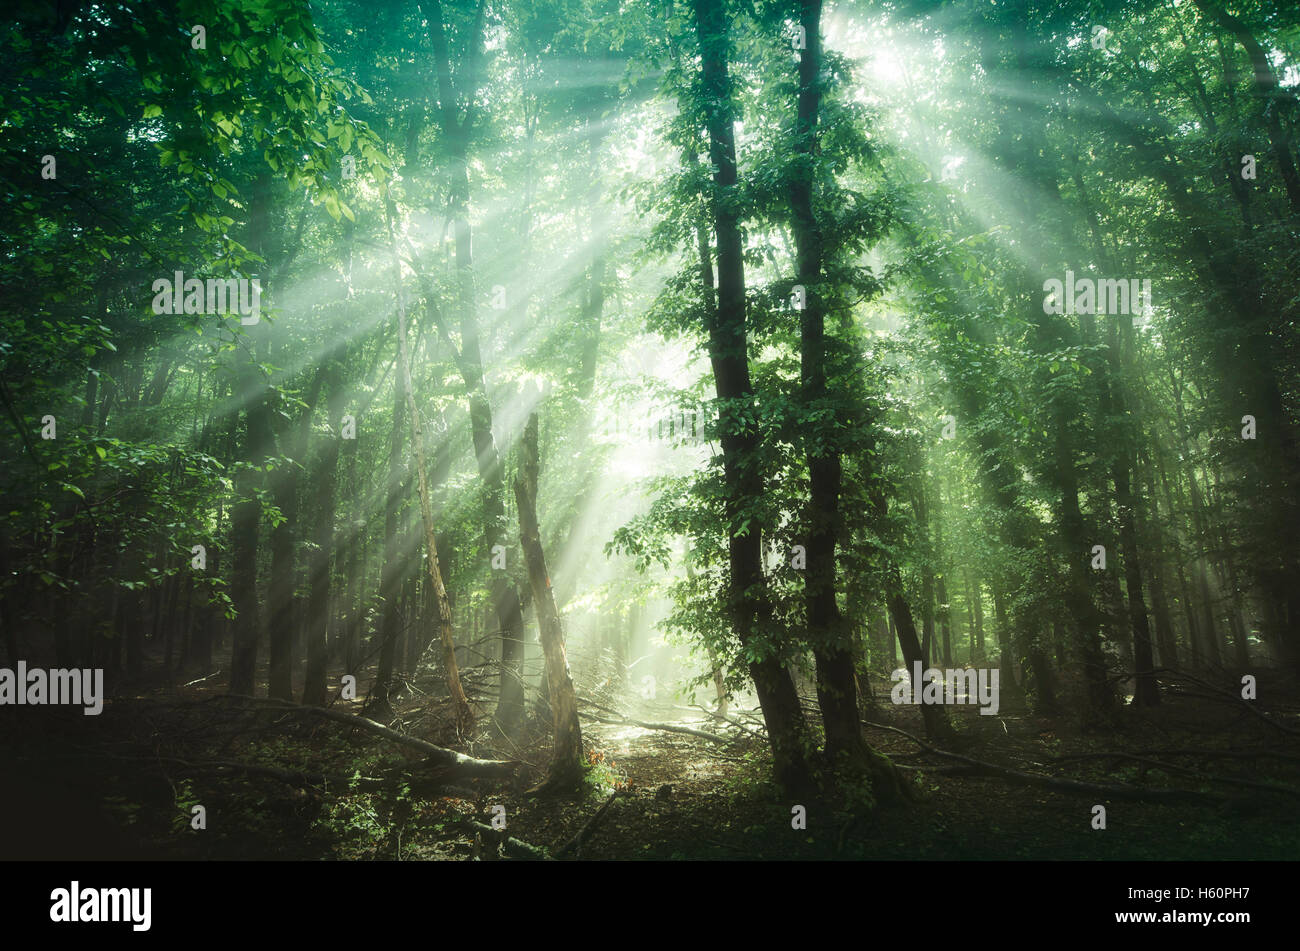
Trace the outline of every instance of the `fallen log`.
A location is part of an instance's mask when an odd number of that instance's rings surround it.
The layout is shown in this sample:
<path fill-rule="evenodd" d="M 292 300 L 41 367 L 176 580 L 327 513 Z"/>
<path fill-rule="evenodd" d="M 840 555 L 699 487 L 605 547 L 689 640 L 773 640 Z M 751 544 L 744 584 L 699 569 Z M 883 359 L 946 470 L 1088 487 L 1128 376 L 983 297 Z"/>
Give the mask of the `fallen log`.
<path fill-rule="evenodd" d="M 132 756 L 108 753 L 79 754 L 79 758 L 90 757 L 120 762 L 130 762 L 148 765 L 169 765 L 196 772 L 218 770 L 241 772 L 247 775 L 273 779 L 294 787 L 323 786 L 332 781 L 346 784 L 347 777 L 336 777 L 256 764 L 231 761 L 192 761 L 170 756 Z M 379 781 L 371 777 L 360 777 L 364 781 L 372 783 Z"/>
<path fill-rule="evenodd" d="M 1059 763 L 1075 760 L 1105 758 L 1117 756 L 1186 756 L 1196 758 L 1223 758 L 1244 759 L 1267 758 L 1278 759 L 1291 762 L 1300 762 L 1300 755 L 1264 749 L 1254 750 L 1213 750 L 1190 748 L 1182 749 L 1164 749 L 1136 750 L 1129 753 L 1108 752 L 1104 751 L 1062 755 L 1050 758 L 1052 762 Z"/>
<path fill-rule="evenodd" d="M 396 743 L 425 753 L 424 764 L 449 770 L 459 775 L 500 778 L 513 774 L 520 764 L 516 761 L 478 759 L 401 733 L 374 720 L 321 707 L 303 706 L 230 694 L 231 699 L 251 700 L 268 709 L 286 713 L 318 717 L 361 729 Z"/>
<path fill-rule="evenodd" d="M 507 855 L 529 861 L 551 861 L 552 857 L 544 850 L 517 838 L 505 835 L 500 831 L 494 829 L 489 825 L 465 818 L 461 823 L 486 837 L 484 841 L 502 844 Z"/>
<path fill-rule="evenodd" d="M 612 719 L 588 712 L 581 715 L 611 725 L 629 725 L 647 729 L 676 733 L 698 737 L 723 745 L 731 745 L 733 740 L 713 733 L 673 724 L 657 723 L 635 719 L 611 710 L 620 719 Z M 579 702 L 602 709 L 609 709 L 584 698 L 579 698 Z"/>
<path fill-rule="evenodd" d="M 1082 754 L 1076 759 L 1089 758 L 1100 758 L 1137 763 L 1145 769 L 1152 769 L 1189 776 L 1204 782 L 1211 782 L 1235 786 L 1293 797 L 1300 798 L 1300 790 L 1273 784 L 1231 777 L 1219 776 L 1175 764 L 1165 762 L 1134 754 L 1119 752 Z M 1055 760 L 1058 765 L 1063 760 Z"/>
<path fill-rule="evenodd" d="M 1270 719 L 1265 713 L 1257 708 L 1254 702 L 1246 700 L 1236 694 L 1188 673 L 1171 668 L 1157 668 L 1152 672 L 1158 675 L 1169 674 L 1175 679 L 1180 678 L 1201 686 L 1213 692 L 1213 698 L 1226 701 L 1235 705 L 1239 705 L 1254 716 L 1273 728 L 1283 733 L 1294 736 L 1300 734 L 1300 730 L 1294 729 Z"/>
<path fill-rule="evenodd" d="M 1097 797 L 1133 801 L 1186 802 L 1222 804 L 1228 802 L 1228 798 L 1219 794 L 1180 789 L 1146 789 L 1130 786 L 1093 783 L 1084 781 L 1056 778 L 1000 766 L 936 748 L 908 732 L 892 726 L 862 720 L 868 726 L 900 734 L 911 740 L 931 754 L 963 764 L 962 774 L 1000 778 L 1020 784 L 1087 794 Z"/>
<path fill-rule="evenodd" d="M 727 723 L 736 727 L 744 733 L 759 739 L 763 739 L 759 734 L 733 717 L 720 713 L 716 711 L 712 711 L 705 707 L 697 704 L 693 707 L 681 709 L 692 709 L 701 711 L 711 718 Z"/>

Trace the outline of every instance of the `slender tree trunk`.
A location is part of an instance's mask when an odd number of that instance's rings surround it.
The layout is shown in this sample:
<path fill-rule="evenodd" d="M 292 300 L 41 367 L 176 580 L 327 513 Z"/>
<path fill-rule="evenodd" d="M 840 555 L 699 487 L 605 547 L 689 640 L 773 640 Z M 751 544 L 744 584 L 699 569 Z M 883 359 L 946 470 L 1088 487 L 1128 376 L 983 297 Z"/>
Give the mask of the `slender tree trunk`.
<path fill-rule="evenodd" d="M 943 666 L 949 668 L 953 666 L 951 609 L 948 595 L 944 556 L 945 551 L 943 532 L 943 487 L 941 481 L 937 483 L 936 492 L 939 509 L 932 519 L 934 546 L 933 554 L 938 570 L 934 577 L 937 613 L 937 619 L 941 636 L 941 643 Z"/>
<path fill-rule="evenodd" d="M 397 404 L 394 408 L 392 430 L 390 436 L 388 467 L 384 509 L 384 559 L 380 575 L 380 652 L 375 681 L 370 694 L 370 702 L 374 708 L 373 716 L 391 718 L 391 691 L 395 655 L 401 622 L 399 599 L 400 581 L 404 560 L 398 529 L 399 509 L 407 487 L 407 477 L 402 450 L 406 400 L 405 379 L 395 397 Z"/>
<path fill-rule="evenodd" d="M 347 393 L 343 386 L 338 356 L 331 353 L 326 371 L 328 422 L 332 433 L 326 442 L 318 464 L 316 492 L 317 514 L 313 541 L 315 545 L 311 560 L 306 635 L 306 664 L 303 703 L 309 705 L 323 705 L 327 698 L 328 636 L 331 589 L 331 558 L 335 547 L 336 481 L 340 450 L 342 418 Z"/>
<path fill-rule="evenodd" d="M 918 638 L 912 613 L 904 595 L 901 576 L 896 566 L 890 563 L 886 568 L 886 597 L 909 678 L 914 676 L 917 663 L 924 670 L 928 665 L 923 656 L 922 646 Z M 943 704 L 922 704 L 920 708 L 927 735 L 930 739 L 940 742 L 951 740 L 955 735 Z"/>
<path fill-rule="evenodd" d="M 555 602 L 540 537 L 536 508 L 538 478 L 537 413 L 531 413 L 526 426 L 522 444 L 521 472 L 514 485 L 520 524 L 520 538 L 537 616 L 544 657 L 554 735 L 551 760 L 546 781 L 537 789 L 549 792 L 571 791 L 580 787 L 583 776 L 583 745 L 575 692 L 568 666 L 562 625 Z"/>
<path fill-rule="evenodd" d="M 484 557 L 491 560 L 493 547 L 504 544 L 508 531 L 505 508 L 505 478 L 493 431 L 493 417 L 484 375 L 479 341 L 471 227 L 469 217 L 469 148 L 475 95 L 479 79 L 477 68 L 484 41 L 486 2 L 480 2 L 473 26 L 463 42 L 464 57 L 459 79 L 453 76 L 451 54 L 440 0 L 430 0 L 427 20 L 437 81 L 441 130 L 449 158 L 450 185 L 449 213 L 452 223 L 458 290 L 461 344 L 459 364 L 468 396 L 472 437 L 478 470 L 484 485 Z M 507 733 L 514 731 L 523 711 L 523 684 L 519 666 L 523 648 L 523 622 L 519 594 L 507 571 L 492 571 L 491 592 L 501 643 L 501 678 L 496 720 Z"/>
<path fill-rule="evenodd" d="M 897 668 L 897 643 L 893 615 L 886 602 L 883 613 L 883 622 L 887 639 L 883 656 L 888 657 L 888 666 L 882 669 L 886 673 L 890 673 Z"/>
<path fill-rule="evenodd" d="M 1014 640 L 1007 616 L 1004 597 L 1000 589 L 994 584 L 993 589 L 994 613 L 994 621 L 996 629 L 996 637 L 999 649 L 999 682 L 1004 702 L 1010 695 L 1019 696 L 1021 692 L 1015 671 L 1016 667 L 1016 657 L 1013 645 Z"/>
<path fill-rule="evenodd" d="M 922 653 L 926 666 L 933 666 L 935 655 L 934 572 L 933 563 L 934 550 L 932 544 L 928 511 L 927 488 L 923 485 L 915 496 L 914 507 L 916 514 L 918 531 L 923 539 L 924 551 L 921 568 Z"/>
<path fill-rule="evenodd" d="M 407 319 L 400 262 L 393 233 L 391 203 L 388 214 L 389 237 L 393 252 L 398 308 L 399 372 L 406 399 L 407 411 L 410 421 L 418 484 L 421 514 L 424 530 L 427 572 L 434 589 L 437 605 L 445 671 L 450 695 L 455 712 L 458 732 L 464 733 L 473 726 L 474 717 L 460 680 L 452 628 L 451 608 L 440 570 L 428 480 L 422 421 L 414 397 L 407 348 Z"/>
<path fill-rule="evenodd" d="M 1172 620 L 1166 586 L 1167 550 L 1167 536 L 1163 528 L 1154 478 L 1154 467 L 1148 454 L 1140 454 L 1142 476 L 1145 482 L 1152 517 L 1149 523 L 1153 538 L 1151 569 L 1152 612 L 1154 617 L 1159 664 L 1164 667 L 1176 667 L 1178 663 L 1175 633 Z M 1171 511 L 1169 516 L 1171 520 L 1177 516 Z"/>
<path fill-rule="evenodd" d="M 231 571 L 230 596 L 236 612 L 231 660 L 230 693 L 240 695 L 254 694 L 257 659 L 261 629 L 261 618 L 257 587 L 257 561 L 261 508 L 257 494 L 262 482 L 262 469 L 270 453 L 273 437 L 266 400 L 265 383 L 258 368 L 249 359 L 242 367 L 239 390 L 244 395 L 247 407 L 243 461 L 247 464 L 236 477 L 237 500 L 233 506 L 231 524 Z"/>
<path fill-rule="evenodd" d="M 285 469 L 278 467 L 268 475 L 272 486 L 272 496 L 282 519 L 270 532 L 271 563 L 268 590 L 269 612 L 269 632 L 268 697 L 292 702 L 292 629 L 294 617 L 293 577 L 296 519 L 296 495 L 293 475 Z M 282 435 L 281 446 L 290 441 Z"/>
<path fill-rule="evenodd" d="M 977 575 L 973 576 L 968 572 L 966 576 L 966 585 L 969 608 L 973 621 L 973 629 L 971 639 L 972 646 L 970 656 L 970 662 L 972 666 L 983 663 L 985 658 L 983 598 L 982 591 L 982 584 Z"/>
<path fill-rule="evenodd" d="M 1133 638 L 1133 658 L 1135 673 L 1134 705 L 1146 707 L 1160 704 L 1160 694 L 1154 671 L 1155 667 L 1150 627 L 1144 595 L 1140 553 L 1137 542 L 1137 512 L 1140 502 L 1132 491 L 1131 480 L 1135 456 L 1134 435 L 1129 428 L 1123 384 L 1119 331 L 1112 323 L 1108 332 L 1109 370 L 1114 385 L 1111 394 L 1114 410 L 1120 419 L 1121 432 L 1117 444 L 1112 471 L 1116 504 L 1119 510 L 1120 542 L 1122 548 L 1129 617 Z M 1126 337 L 1132 334 L 1132 324 L 1129 320 Z"/>
<path fill-rule="evenodd" d="M 938 610 L 938 617 L 941 639 L 942 658 L 944 667 L 953 667 L 951 608 L 944 576 L 941 572 L 935 579 Z"/>
<path fill-rule="evenodd" d="M 257 586 L 257 572 L 261 511 L 257 493 L 265 482 L 263 468 L 275 448 L 268 385 L 254 352 L 265 358 L 268 328 L 264 320 L 245 330 L 245 351 L 237 372 L 237 390 L 246 409 L 245 436 L 242 460 L 246 465 L 236 477 L 237 502 L 232 512 L 230 593 L 237 615 L 232 646 L 230 688 L 232 694 L 253 695 L 255 688 L 257 657 L 261 635 L 261 617 Z M 269 170 L 255 182 L 249 208 L 249 247 L 266 257 L 271 197 L 271 179 Z"/>

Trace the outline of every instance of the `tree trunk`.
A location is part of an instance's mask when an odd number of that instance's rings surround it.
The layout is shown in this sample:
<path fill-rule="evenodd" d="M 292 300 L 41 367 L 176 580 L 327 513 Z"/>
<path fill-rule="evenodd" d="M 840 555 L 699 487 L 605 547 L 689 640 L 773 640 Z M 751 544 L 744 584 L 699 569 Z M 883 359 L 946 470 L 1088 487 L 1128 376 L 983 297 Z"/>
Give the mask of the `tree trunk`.
<path fill-rule="evenodd" d="M 230 593 L 237 615 L 232 646 L 230 688 L 231 694 L 254 695 L 256 669 L 261 630 L 261 618 L 257 587 L 257 569 L 261 507 L 257 494 L 265 482 L 263 468 L 274 449 L 274 442 L 268 386 L 255 354 L 265 357 L 269 327 L 264 320 L 245 329 L 246 352 L 239 366 L 237 391 L 246 411 L 245 439 L 242 460 L 246 465 L 236 477 L 237 502 L 232 512 Z M 250 201 L 248 246 L 265 257 L 269 229 L 271 177 L 269 169 L 256 180 Z M 271 289 L 264 286 L 263 295 Z"/>
<path fill-rule="evenodd" d="M 459 81 L 454 78 L 449 43 L 440 0 L 432 0 L 427 18 L 437 80 L 441 130 L 449 156 L 450 189 L 448 203 L 453 232 L 458 289 L 461 344 L 459 366 L 468 396 L 472 438 L 478 470 L 485 489 L 483 504 L 483 558 L 491 558 L 492 547 L 506 542 L 507 530 L 505 507 L 505 478 L 493 431 L 493 417 L 483 370 L 478 331 L 471 227 L 469 219 L 469 147 L 474 98 L 478 87 L 477 65 L 483 48 L 486 3 L 480 3 L 472 29 L 463 42 L 464 57 Z M 523 711 L 523 685 L 519 667 L 523 644 L 523 618 L 518 592 L 507 571 L 492 571 L 491 592 L 501 640 L 501 678 L 496 720 L 508 734 L 515 728 Z"/>
<path fill-rule="evenodd" d="M 1256 94 L 1260 102 L 1261 112 L 1275 156 L 1278 162 L 1293 215 L 1300 214 L 1300 174 L 1297 170 L 1292 144 L 1279 117 L 1279 84 L 1268 59 L 1268 54 L 1242 21 L 1215 5 L 1215 0 L 1193 0 L 1198 9 L 1208 18 L 1217 23 L 1234 36 L 1246 52 L 1252 64 Z"/>
<path fill-rule="evenodd" d="M 325 444 L 318 466 L 316 491 L 317 515 L 314 534 L 315 549 L 311 560 L 306 633 L 306 663 L 303 704 L 323 706 L 327 697 L 328 636 L 331 581 L 331 557 L 335 546 L 336 482 L 341 440 L 341 421 L 347 393 L 342 383 L 338 354 L 330 354 L 326 372 L 328 421 L 332 434 Z"/>
<path fill-rule="evenodd" d="M 414 450 L 422 521 L 424 529 L 427 571 L 433 587 L 438 609 L 443 658 L 450 696 L 455 712 L 458 732 L 464 733 L 472 727 L 474 718 L 460 680 L 452 628 L 451 608 L 440 570 L 428 481 L 422 421 L 415 401 L 410 371 L 407 340 L 407 320 L 400 262 L 393 232 L 391 201 L 388 205 L 388 226 L 390 243 L 393 252 L 398 311 L 399 371 L 405 394 Z"/>
<path fill-rule="evenodd" d="M 898 637 L 899 644 L 909 676 L 913 676 L 917 663 L 924 670 L 928 665 L 923 657 L 922 646 L 918 638 L 912 613 L 904 595 L 901 577 L 896 566 L 891 563 L 886 568 L 886 598 Z M 927 736 L 938 743 L 954 738 L 954 731 L 948 718 L 944 705 L 921 703 L 921 711 Z"/>
<path fill-rule="evenodd" d="M 1136 453 L 1134 445 L 1135 435 L 1130 431 L 1123 385 L 1119 332 L 1113 322 L 1108 331 L 1109 374 L 1114 385 L 1111 391 L 1114 411 L 1121 421 L 1112 470 L 1116 504 L 1119 511 L 1120 537 L 1123 559 L 1129 616 L 1133 639 L 1133 659 L 1135 674 L 1135 689 L 1133 702 L 1135 706 L 1154 706 L 1160 703 L 1160 694 L 1154 671 L 1155 667 L 1150 626 L 1144 595 L 1140 553 L 1137 542 L 1137 509 L 1140 502 L 1132 490 L 1131 479 Z M 1129 320 L 1125 337 L 1132 334 L 1132 324 Z"/>
<path fill-rule="evenodd" d="M 733 198 L 738 183 L 732 98 L 728 69 L 728 39 L 723 0 L 693 0 L 700 51 L 702 93 L 714 187 L 710 202 L 716 238 L 718 283 L 715 308 L 708 315 L 708 346 L 719 406 L 719 424 L 726 492 L 725 515 L 729 545 L 729 607 L 738 640 L 756 656 L 749 665 L 773 750 L 776 781 L 789 793 L 800 794 L 808 789 L 811 779 L 805 752 L 806 723 L 790 674 L 778 657 L 763 571 L 761 532 L 751 508 L 762 493 L 758 432 L 746 418 L 752 410 L 753 397 L 747 354 L 745 280 L 740 222 Z"/>
<path fill-rule="evenodd" d="M 231 663 L 230 693 L 242 695 L 254 695 L 261 620 L 257 588 L 257 561 L 261 508 L 257 493 L 263 480 L 261 470 L 270 454 L 273 438 L 266 398 L 266 387 L 259 368 L 252 364 L 251 355 L 241 369 L 239 389 L 247 405 L 245 436 L 242 460 L 247 466 L 236 476 L 237 500 L 233 507 L 231 522 L 231 571 L 230 594 L 237 615 L 234 624 Z"/>
<path fill-rule="evenodd" d="M 399 509 L 407 486 L 406 472 L 402 457 L 403 429 L 407 410 L 406 385 L 404 376 L 401 389 L 396 395 L 390 439 L 384 510 L 384 559 L 380 575 L 381 616 L 380 621 L 380 651 L 375 681 L 370 694 L 370 702 L 374 709 L 371 717 L 379 719 L 391 718 L 392 712 L 390 700 L 395 655 L 401 622 L 399 606 L 400 582 L 404 558 L 398 530 Z M 399 350 L 404 345 L 399 340 Z"/>
<path fill-rule="evenodd" d="M 837 601 L 836 533 L 840 526 L 841 456 L 835 438 L 835 418 L 809 432 L 806 459 L 809 470 L 807 561 L 805 572 L 805 603 L 809 637 L 814 647 L 818 698 L 826 738 L 825 753 L 831 764 L 845 757 L 855 765 L 870 765 L 869 749 L 863 737 L 852 654 Z M 820 36 L 822 0 L 802 0 L 800 14 L 805 40 L 798 68 L 799 79 L 794 152 L 798 159 L 790 186 L 797 277 L 805 290 L 805 305 L 800 316 L 801 393 L 805 411 L 812 415 L 827 408 L 829 398 L 826 362 L 825 321 L 827 287 L 823 278 L 823 239 L 814 208 L 814 168 L 821 104 L 822 41 Z"/>
<path fill-rule="evenodd" d="M 514 485 L 520 524 L 520 539 L 536 612 L 544 658 L 554 735 L 551 759 L 546 780 L 536 791 L 557 792 L 577 791 L 583 778 L 583 745 L 575 692 L 568 667 L 563 629 L 554 598 L 540 537 L 536 508 L 539 463 L 537 441 L 538 418 L 536 413 L 531 413 L 526 427 L 521 447 L 521 472 Z"/>

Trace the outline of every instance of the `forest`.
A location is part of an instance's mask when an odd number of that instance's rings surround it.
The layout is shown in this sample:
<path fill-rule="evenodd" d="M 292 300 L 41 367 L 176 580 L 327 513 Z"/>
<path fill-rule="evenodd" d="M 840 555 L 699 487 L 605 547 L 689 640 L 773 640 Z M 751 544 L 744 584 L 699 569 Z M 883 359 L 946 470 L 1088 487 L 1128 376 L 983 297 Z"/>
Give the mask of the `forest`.
<path fill-rule="evenodd" d="M 14 0 L 0 19 L 0 754 L 0 858 L 414 860 L 1291 859 L 1300 846 L 1300 241 L 1300 6 L 1279 0 Z"/>

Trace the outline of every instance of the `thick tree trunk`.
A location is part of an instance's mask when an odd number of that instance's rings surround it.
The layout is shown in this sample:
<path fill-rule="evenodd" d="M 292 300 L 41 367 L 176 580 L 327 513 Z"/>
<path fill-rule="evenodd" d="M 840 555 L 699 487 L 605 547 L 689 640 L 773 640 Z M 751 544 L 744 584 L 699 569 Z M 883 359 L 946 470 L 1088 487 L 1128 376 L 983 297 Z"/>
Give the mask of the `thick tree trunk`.
<path fill-rule="evenodd" d="M 794 685 L 778 654 L 763 570 L 761 532 L 751 510 L 763 491 L 759 454 L 759 439 L 753 423 L 746 420 L 753 403 L 746 346 L 746 310 L 743 247 L 734 194 L 738 181 L 730 83 L 728 76 L 727 32 L 723 0 L 693 0 L 700 51 L 702 91 L 714 185 L 711 207 L 717 244 L 717 305 L 708 318 L 708 346 L 718 398 L 726 501 L 725 517 L 729 539 L 729 607 L 738 640 L 755 651 L 757 659 L 749 664 L 772 746 L 777 783 L 790 793 L 803 793 L 811 784 L 805 752 L 806 725 Z"/>
<path fill-rule="evenodd" d="M 842 757 L 861 762 L 870 753 L 862 734 L 851 646 L 837 603 L 836 533 L 840 525 L 841 457 L 834 438 L 835 421 L 807 433 L 810 448 L 806 451 L 809 479 L 807 562 L 805 573 L 805 603 L 809 637 L 814 646 L 819 706 L 824 726 L 827 759 L 833 763 Z M 798 68 L 799 81 L 794 151 L 797 161 L 790 185 L 797 276 L 805 291 L 805 305 L 800 317 L 801 393 L 805 409 L 811 414 L 826 408 L 828 389 L 825 335 L 826 288 L 823 278 L 823 240 L 814 209 L 814 168 L 821 103 L 821 0 L 803 0 L 800 12 L 805 41 Z"/>

